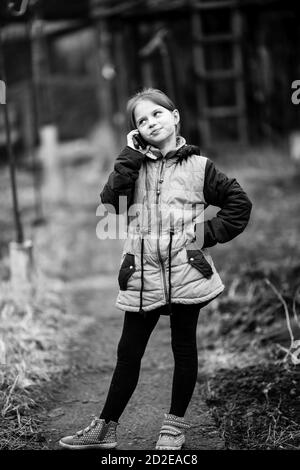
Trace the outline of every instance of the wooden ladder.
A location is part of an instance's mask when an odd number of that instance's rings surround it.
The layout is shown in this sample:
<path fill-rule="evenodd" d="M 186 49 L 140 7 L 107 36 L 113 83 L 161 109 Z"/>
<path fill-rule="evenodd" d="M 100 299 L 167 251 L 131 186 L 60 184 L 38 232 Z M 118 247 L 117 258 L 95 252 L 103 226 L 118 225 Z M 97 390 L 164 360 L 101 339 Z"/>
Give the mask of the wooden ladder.
<path fill-rule="evenodd" d="M 212 145 L 212 119 L 220 119 L 235 118 L 237 129 L 238 141 L 243 144 L 247 142 L 248 138 L 247 133 L 247 123 L 245 105 L 245 95 L 241 44 L 242 28 L 242 17 L 238 8 L 239 2 L 235 0 L 206 1 L 200 0 L 191 0 L 192 14 L 193 58 L 194 69 L 196 80 L 197 111 L 198 113 L 198 128 L 200 131 L 202 145 L 208 147 Z M 207 101 L 208 85 L 212 80 L 233 80 L 235 93 L 235 104 L 232 106 L 217 106 L 209 107 Z M 221 45 L 223 43 L 228 43 L 232 45 L 232 62 L 233 66 L 231 69 L 217 70 L 207 70 L 205 60 L 205 47 L 212 44 Z M 229 10 L 230 16 L 231 30 L 227 33 L 205 35 L 203 31 L 203 12 L 208 11 L 214 11 L 220 14 L 225 8 Z"/>

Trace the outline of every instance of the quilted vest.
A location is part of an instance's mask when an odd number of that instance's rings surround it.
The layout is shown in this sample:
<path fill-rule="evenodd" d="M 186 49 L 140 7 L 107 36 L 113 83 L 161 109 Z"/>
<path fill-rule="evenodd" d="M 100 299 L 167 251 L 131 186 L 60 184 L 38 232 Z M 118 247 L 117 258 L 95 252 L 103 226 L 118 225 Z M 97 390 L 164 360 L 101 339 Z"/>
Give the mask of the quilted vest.
<path fill-rule="evenodd" d="M 211 301 L 224 290 L 224 286 L 216 269 L 208 249 L 191 250 L 188 245 L 196 239 L 195 224 L 204 221 L 204 211 L 207 206 L 203 194 L 206 161 L 206 157 L 195 154 L 190 155 L 179 164 L 176 164 L 176 156 L 165 159 L 160 152 L 152 148 L 145 158 L 136 181 L 133 200 L 128 212 L 127 237 L 125 241 L 121 258 L 118 280 L 120 289 L 116 301 L 116 307 L 122 310 L 137 311 L 142 314 L 167 304 L 172 315 L 171 303 L 193 304 Z M 183 137 L 178 137 L 176 149 L 182 147 L 186 142 Z"/>

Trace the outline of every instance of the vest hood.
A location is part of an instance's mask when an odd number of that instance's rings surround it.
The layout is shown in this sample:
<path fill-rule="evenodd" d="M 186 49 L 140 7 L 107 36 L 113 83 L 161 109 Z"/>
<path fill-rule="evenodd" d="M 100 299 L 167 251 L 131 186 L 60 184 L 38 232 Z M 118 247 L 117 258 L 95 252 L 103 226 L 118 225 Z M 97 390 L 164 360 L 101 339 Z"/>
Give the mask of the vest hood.
<path fill-rule="evenodd" d="M 170 150 L 165 156 L 166 159 L 174 158 L 172 157 L 176 156 L 177 158 L 176 164 L 181 163 L 189 157 L 195 154 L 200 154 L 200 150 L 198 146 L 186 144 L 185 138 L 181 136 L 176 136 L 176 147 L 174 150 Z M 150 146 L 149 149 L 145 155 L 149 158 L 153 160 L 158 160 L 156 159 L 164 158 L 161 152 L 158 148 L 154 146 Z"/>

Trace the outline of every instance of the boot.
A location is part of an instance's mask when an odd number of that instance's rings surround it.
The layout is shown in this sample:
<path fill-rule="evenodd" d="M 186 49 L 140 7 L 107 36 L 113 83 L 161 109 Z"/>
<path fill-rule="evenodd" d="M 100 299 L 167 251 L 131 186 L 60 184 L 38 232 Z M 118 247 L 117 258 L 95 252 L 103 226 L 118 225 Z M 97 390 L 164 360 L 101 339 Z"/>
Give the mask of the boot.
<path fill-rule="evenodd" d="M 63 437 L 59 442 L 62 447 L 70 449 L 108 449 L 115 448 L 117 445 L 116 429 L 119 423 L 110 420 L 107 424 L 104 419 L 100 419 L 95 417 L 90 425 L 84 429 L 77 432 L 75 435 Z"/>
<path fill-rule="evenodd" d="M 155 449 L 164 450 L 180 450 L 185 441 L 184 431 L 191 427 L 182 417 L 178 417 L 172 414 L 168 414 L 164 413 L 164 420 L 162 424 L 159 436 Z"/>

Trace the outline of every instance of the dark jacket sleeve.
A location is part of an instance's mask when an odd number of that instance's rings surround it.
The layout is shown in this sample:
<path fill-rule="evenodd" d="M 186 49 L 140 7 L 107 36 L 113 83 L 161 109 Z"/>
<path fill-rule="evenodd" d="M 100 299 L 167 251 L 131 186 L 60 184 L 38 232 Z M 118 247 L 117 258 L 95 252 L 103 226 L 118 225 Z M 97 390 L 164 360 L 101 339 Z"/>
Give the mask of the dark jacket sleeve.
<path fill-rule="evenodd" d="M 114 165 L 114 169 L 109 175 L 108 180 L 100 194 L 100 199 L 103 204 L 109 204 L 113 206 L 117 214 L 127 211 L 132 202 L 136 180 L 137 180 L 142 163 L 145 157 L 142 153 L 127 146 L 126 146 L 117 158 Z M 127 204 L 119 204 L 120 200 L 119 199 L 120 196 L 125 196 Z"/>
<path fill-rule="evenodd" d="M 207 204 L 216 206 L 222 209 L 211 219 L 203 222 L 204 226 L 199 228 L 200 224 L 196 224 L 195 230 L 203 230 L 203 248 L 211 247 L 218 243 L 225 243 L 231 240 L 240 234 L 247 226 L 252 208 L 252 204 L 247 195 L 235 178 L 230 178 L 216 168 L 213 162 L 208 158 L 205 171 L 204 192 L 204 198 Z"/>

